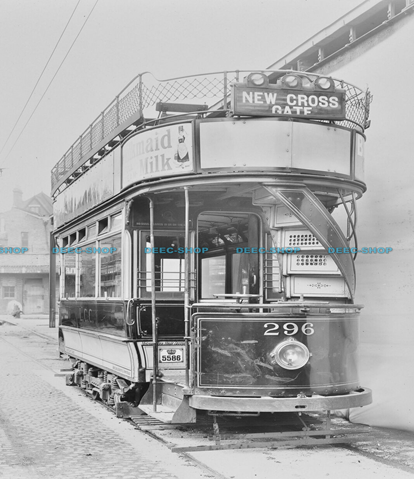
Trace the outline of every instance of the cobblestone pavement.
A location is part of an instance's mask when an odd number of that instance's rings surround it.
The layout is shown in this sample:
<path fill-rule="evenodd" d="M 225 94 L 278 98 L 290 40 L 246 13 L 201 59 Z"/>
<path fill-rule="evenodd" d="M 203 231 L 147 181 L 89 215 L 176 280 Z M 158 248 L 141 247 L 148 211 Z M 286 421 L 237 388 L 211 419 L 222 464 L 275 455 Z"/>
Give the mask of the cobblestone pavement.
<path fill-rule="evenodd" d="M 87 398 L 75 388 L 64 387 L 64 377 L 54 377 L 54 372 L 63 367 L 67 367 L 67 363 L 57 359 L 57 350 L 41 338 L 20 327 L 4 323 L 0 331 L 0 479 L 53 478 L 71 479 L 84 478 L 121 478 L 125 479 L 140 478 L 184 478 L 192 479 L 206 477 L 197 467 L 172 453 L 167 448 L 156 441 L 147 437 Z"/>
<path fill-rule="evenodd" d="M 136 430 L 128 422 L 118 419 L 109 411 L 87 397 L 76 388 L 67 387 L 63 377 L 55 377 L 55 373 L 68 366 L 67 362 L 58 359 L 57 346 L 57 330 L 47 328 L 47 317 L 24 317 L 20 318 L 0 317 L 0 355 L 0 479 L 97 478 L 164 478 L 197 479 L 215 478 L 226 479 L 273 479 L 280 476 L 289 479 L 318 479 L 325 477 L 363 479 L 408 479 L 414 477 L 414 436 L 410 433 L 378 429 L 374 441 L 361 442 L 345 448 L 331 446 L 299 449 L 228 450 L 192 453 L 191 457 L 195 459 L 201 467 L 181 456 L 171 453 L 167 446 Z M 173 433 L 187 442 L 188 438 L 180 428 Z M 169 441 L 168 430 L 164 440 Z"/>

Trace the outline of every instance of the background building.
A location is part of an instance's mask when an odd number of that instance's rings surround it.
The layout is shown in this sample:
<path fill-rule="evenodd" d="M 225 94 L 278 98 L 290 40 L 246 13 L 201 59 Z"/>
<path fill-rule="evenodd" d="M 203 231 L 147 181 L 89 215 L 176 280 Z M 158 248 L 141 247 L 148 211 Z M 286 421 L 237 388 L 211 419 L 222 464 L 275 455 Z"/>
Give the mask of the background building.
<path fill-rule="evenodd" d="M 10 313 L 16 304 L 23 309 L 24 314 L 47 313 L 49 306 L 49 244 L 50 216 L 52 212 L 52 201 L 46 194 L 40 193 L 25 201 L 22 198 L 22 191 L 15 187 L 12 210 L 0 213 L 0 248 L 28 248 L 28 251 L 23 254 L 0 253 L 0 314 Z"/>
<path fill-rule="evenodd" d="M 414 408 L 411 400 L 414 393 L 412 366 L 414 362 L 414 321 L 410 302 L 414 295 L 414 213 L 413 209 L 414 177 L 414 139 L 412 113 L 414 109 L 414 99 L 410 84 L 414 74 L 414 2 L 407 0 L 380 1 L 368 0 L 276 62 L 271 68 L 300 69 L 344 79 L 362 88 L 369 87 L 374 96 L 370 117 L 373 125 L 366 131 L 367 139 L 365 157 L 365 180 L 368 190 L 358 203 L 358 242 L 361 247 L 393 247 L 391 254 L 360 254 L 356 259 L 357 279 L 357 302 L 365 305 L 361 315 L 361 384 L 373 389 L 374 401 L 372 405 L 353 412 L 351 416 L 355 421 L 401 429 L 414 430 Z"/>

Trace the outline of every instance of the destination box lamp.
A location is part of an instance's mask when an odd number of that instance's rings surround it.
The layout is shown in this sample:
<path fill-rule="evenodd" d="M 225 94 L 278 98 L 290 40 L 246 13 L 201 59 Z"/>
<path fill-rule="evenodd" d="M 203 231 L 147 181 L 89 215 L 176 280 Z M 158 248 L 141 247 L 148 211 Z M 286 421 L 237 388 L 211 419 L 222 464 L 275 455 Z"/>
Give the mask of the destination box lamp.
<path fill-rule="evenodd" d="M 275 83 L 271 83 L 269 76 L 263 73 L 255 72 L 249 74 L 242 83 L 235 83 L 233 87 L 231 109 L 234 116 L 268 116 L 334 120 L 344 120 L 346 116 L 345 105 L 345 92 L 332 78 L 306 74 L 288 73 L 280 78 Z"/>

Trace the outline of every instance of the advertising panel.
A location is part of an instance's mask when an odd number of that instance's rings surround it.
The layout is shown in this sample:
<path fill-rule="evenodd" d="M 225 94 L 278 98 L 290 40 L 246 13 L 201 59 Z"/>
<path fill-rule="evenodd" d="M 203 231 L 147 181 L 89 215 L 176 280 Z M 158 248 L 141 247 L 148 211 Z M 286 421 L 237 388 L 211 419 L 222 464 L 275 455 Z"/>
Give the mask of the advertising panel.
<path fill-rule="evenodd" d="M 189 173 L 194 171 L 193 143 L 193 130 L 192 123 L 186 123 L 172 124 L 165 126 L 142 131 L 133 136 L 124 143 L 122 150 L 122 187 L 144 179 L 162 177 Z"/>
<path fill-rule="evenodd" d="M 117 158 L 116 152 L 112 152 L 104 158 L 72 183 L 68 188 L 58 195 L 54 204 L 54 214 L 55 228 L 84 213 L 114 195 L 119 191 L 119 186 L 114 182 L 116 168 Z"/>
<path fill-rule="evenodd" d="M 335 174 L 350 176 L 351 172 L 351 134 L 349 130 L 332 127 L 331 125 L 300 122 L 279 121 L 274 119 L 236 119 L 220 121 L 205 121 L 200 123 L 200 165 L 203 170 L 216 170 L 231 169 L 235 171 L 257 171 L 280 168 L 289 168 L 318 171 Z"/>

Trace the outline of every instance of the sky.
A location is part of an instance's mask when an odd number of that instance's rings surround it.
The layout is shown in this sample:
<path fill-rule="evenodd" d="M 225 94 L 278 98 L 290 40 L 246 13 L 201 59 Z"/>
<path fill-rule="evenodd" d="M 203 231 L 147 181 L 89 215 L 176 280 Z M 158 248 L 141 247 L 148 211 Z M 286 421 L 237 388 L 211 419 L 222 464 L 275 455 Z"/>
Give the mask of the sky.
<path fill-rule="evenodd" d="M 159 80 L 193 74 L 238 69 L 245 70 L 264 69 L 324 28 L 363 2 L 359 0 L 0 0 L 0 57 L 1 63 L 0 114 L 0 212 L 12 207 L 13 188 L 20 187 L 24 200 L 42 191 L 50 195 L 50 171 L 85 129 L 130 81 L 141 72 L 151 71 Z"/>

